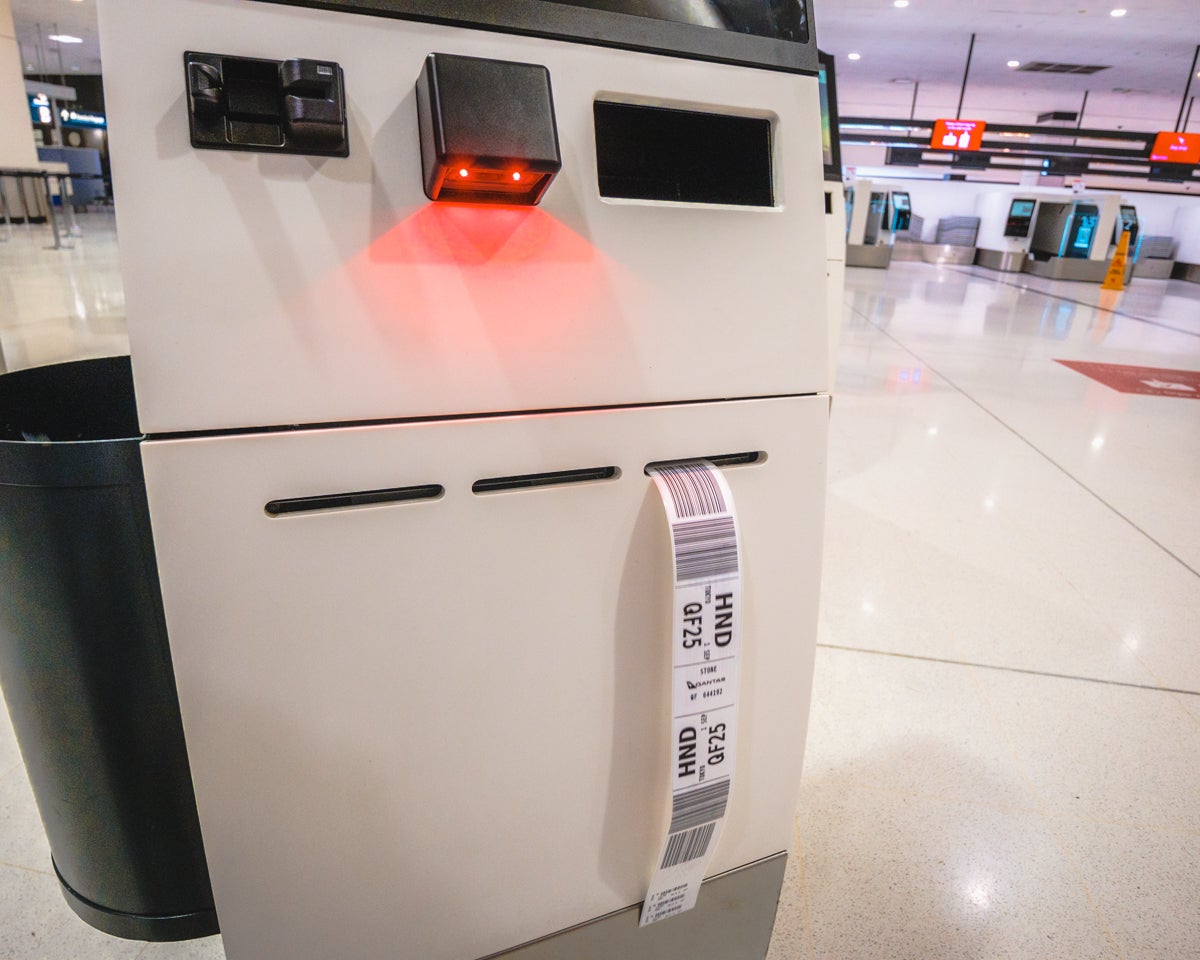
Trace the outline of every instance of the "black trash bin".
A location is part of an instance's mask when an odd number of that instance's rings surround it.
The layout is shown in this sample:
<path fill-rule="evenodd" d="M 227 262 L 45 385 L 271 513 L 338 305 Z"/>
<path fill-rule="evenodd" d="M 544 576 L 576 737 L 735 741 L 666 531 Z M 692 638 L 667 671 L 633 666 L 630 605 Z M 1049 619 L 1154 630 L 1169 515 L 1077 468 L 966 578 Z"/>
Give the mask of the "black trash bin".
<path fill-rule="evenodd" d="M 0 681 L 51 848 L 53 863 L 68 904 L 89 924 L 113 936 L 150 941 L 184 940 L 216 934 L 218 927 L 197 816 L 163 614 L 139 450 L 140 441 L 129 358 L 90 359 L 0 375 Z"/>

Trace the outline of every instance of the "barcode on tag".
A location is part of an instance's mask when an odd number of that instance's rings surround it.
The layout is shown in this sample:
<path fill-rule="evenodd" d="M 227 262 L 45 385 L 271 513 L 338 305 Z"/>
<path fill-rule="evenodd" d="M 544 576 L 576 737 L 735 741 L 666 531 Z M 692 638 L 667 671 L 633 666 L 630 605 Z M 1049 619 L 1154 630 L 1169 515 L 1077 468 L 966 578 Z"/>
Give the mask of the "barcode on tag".
<path fill-rule="evenodd" d="M 730 515 L 678 523 L 672 528 L 676 565 L 676 581 L 680 582 L 736 576 L 739 571 L 738 545 L 734 520 Z"/>
<path fill-rule="evenodd" d="M 657 471 L 668 487 L 676 514 L 681 518 L 715 514 L 727 512 L 726 502 L 722 492 L 705 465 L 686 463 L 659 468 Z"/>
<path fill-rule="evenodd" d="M 716 822 L 710 822 L 692 830 L 669 836 L 661 867 L 665 869 L 703 857 L 706 853 L 716 827 Z"/>
<path fill-rule="evenodd" d="M 673 797 L 671 825 L 668 832 L 672 834 L 724 818 L 732 780 L 726 779 L 693 789 L 680 792 Z"/>

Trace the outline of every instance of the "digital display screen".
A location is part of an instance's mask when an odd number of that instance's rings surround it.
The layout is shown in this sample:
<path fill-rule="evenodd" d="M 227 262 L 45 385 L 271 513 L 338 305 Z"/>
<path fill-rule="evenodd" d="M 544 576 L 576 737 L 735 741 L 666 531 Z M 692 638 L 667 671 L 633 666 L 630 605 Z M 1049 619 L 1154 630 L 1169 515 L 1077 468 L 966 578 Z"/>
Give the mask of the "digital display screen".
<path fill-rule="evenodd" d="M 1122 219 L 1128 222 L 1134 222 L 1137 218 L 1136 207 L 1121 205 L 1120 210 Z"/>
<path fill-rule="evenodd" d="M 1004 237 L 1017 238 L 1024 238 L 1028 237 L 1034 211 L 1036 207 L 1036 201 L 1028 199 L 1016 199 L 1012 201 L 1004 233 Z"/>
<path fill-rule="evenodd" d="M 893 205 L 897 211 L 908 211 L 910 208 L 910 194 L 901 192 L 893 192 L 892 197 Z"/>
<path fill-rule="evenodd" d="M 1076 233 L 1073 248 L 1079 251 L 1089 251 L 1092 243 L 1092 235 L 1096 225 L 1096 218 L 1091 216 L 1084 216 L 1080 221 Z"/>
<path fill-rule="evenodd" d="M 1150 159 L 1156 162 L 1164 162 L 1194 165 L 1200 165 L 1200 134 L 1165 131 L 1158 134 L 1152 147 Z"/>
<path fill-rule="evenodd" d="M 833 55 L 818 50 L 819 67 L 818 72 L 818 86 L 821 115 L 822 141 L 824 176 L 827 181 L 840 182 L 842 177 L 835 63 Z"/>
<path fill-rule="evenodd" d="M 833 152 L 833 141 L 832 120 L 829 102 L 828 73 L 826 67 L 823 62 L 818 70 L 819 90 L 821 113 L 823 161 L 826 168 L 834 163 Z"/>
<path fill-rule="evenodd" d="M 561 5 L 581 7 L 659 20 L 702 26 L 725 31 L 807 44 L 809 37 L 805 0 L 551 0 Z"/>
<path fill-rule="evenodd" d="M 934 149 L 969 151 L 978 151 L 981 147 L 987 122 L 974 120 L 938 119 L 935 123 L 930 145 Z"/>

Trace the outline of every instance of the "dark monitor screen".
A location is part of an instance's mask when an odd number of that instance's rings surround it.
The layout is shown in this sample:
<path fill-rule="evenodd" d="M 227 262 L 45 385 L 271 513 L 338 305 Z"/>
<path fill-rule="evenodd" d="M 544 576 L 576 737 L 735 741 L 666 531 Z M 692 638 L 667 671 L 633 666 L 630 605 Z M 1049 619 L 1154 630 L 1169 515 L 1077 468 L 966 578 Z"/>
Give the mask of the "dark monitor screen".
<path fill-rule="evenodd" d="M 1017 238 L 1024 238 L 1028 237 L 1032 222 L 1032 218 L 1036 205 L 1036 201 L 1029 199 L 1014 199 L 1011 204 L 1004 232 L 1004 237 Z"/>
<path fill-rule="evenodd" d="M 810 37 L 804 0 L 551 0 L 558 4 L 606 11 L 659 20 L 689 24 L 737 33 L 795 42 L 806 43 Z"/>
<path fill-rule="evenodd" d="M 1137 215 L 1136 208 L 1133 206 L 1121 205 L 1120 210 L 1122 219 L 1132 223 L 1137 220 Z"/>
<path fill-rule="evenodd" d="M 258 0 L 266 2 L 436 23 L 465 26 L 665 54 L 814 75 L 817 67 L 810 0 Z"/>
<path fill-rule="evenodd" d="M 819 68 L 818 76 L 822 129 L 822 148 L 825 179 L 840 182 L 842 175 L 834 56 L 818 50 Z"/>

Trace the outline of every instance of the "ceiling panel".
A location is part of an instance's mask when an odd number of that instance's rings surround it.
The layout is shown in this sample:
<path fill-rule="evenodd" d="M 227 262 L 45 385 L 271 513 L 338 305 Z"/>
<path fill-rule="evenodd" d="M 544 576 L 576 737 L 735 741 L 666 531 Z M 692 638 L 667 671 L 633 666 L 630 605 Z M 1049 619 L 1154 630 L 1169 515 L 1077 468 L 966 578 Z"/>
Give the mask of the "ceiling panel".
<path fill-rule="evenodd" d="M 1129 13 L 1120 19 L 1109 15 L 1116 2 L 1098 4 L 1085 0 L 985 0 L 978 4 L 956 0 L 911 0 L 905 9 L 896 9 L 891 0 L 815 0 L 819 46 L 837 56 L 839 97 L 843 114 L 858 113 L 868 106 L 903 106 L 902 115 L 908 116 L 914 80 L 921 83 L 917 115 L 931 118 L 931 111 L 955 110 L 972 32 L 977 35 L 963 115 L 1011 123 L 1034 123 L 1039 112 L 1079 109 L 1086 91 L 1089 99 L 1084 122 L 1155 130 L 1175 125 L 1194 52 L 1200 40 L 1200 0 L 1119 0 Z M 1025 73 L 1007 67 L 1008 60 L 1105 65 L 1110 68 L 1092 75 Z M 1195 112 L 1190 129 L 1200 128 L 1200 112 Z M 861 61 L 848 61 L 849 52 L 861 53 Z M 1193 81 L 1192 94 L 1200 93 L 1200 80 Z"/>
<path fill-rule="evenodd" d="M 97 25 L 96 0 L 11 0 L 12 13 L 26 73 L 42 72 L 57 74 L 61 71 L 68 76 L 73 73 L 101 73 L 101 64 Z M 47 39 L 52 34 L 63 34 L 81 38 L 82 43 L 61 44 Z"/>
<path fill-rule="evenodd" d="M 1078 110 L 1087 92 L 1087 123 L 1154 130 L 1174 126 L 1195 47 L 1200 41 L 1200 0 L 1121 0 L 1129 12 L 1123 19 L 1109 16 L 1112 4 L 1083 0 L 909 0 L 908 8 L 896 9 L 891 0 L 814 0 L 820 46 L 838 57 L 839 96 L 844 114 L 884 112 L 908 116 L 914 80 L 921 84 L 916 115 L 928 118 L 955 111 L 971 33 L 978 34 L 963 113 L 996 122 L 1033 123 L 1039 113 L 1055 110 Z M 10 0 L 27 71 L 59 72 L 59 54 L 64 74 L 100 72 L 102 68 L 96 25 L 96 0 Z M 1024 73 L 1006 67 L 1010 60 L 1102 64 L 1111 67 L 1094 75 Z M 56 31 L 82 38 L 83 44 L 60 45 L 46 39 Z M 1199 106 L 1188 129 L 1200 129 Z M 852 51 L 862 54 L 856 63 L 845 58 Z M 1200 93 L 1200 79 L 1191 92 Z"/>

